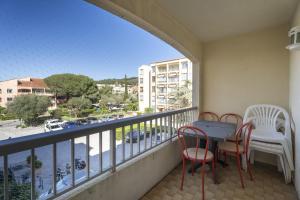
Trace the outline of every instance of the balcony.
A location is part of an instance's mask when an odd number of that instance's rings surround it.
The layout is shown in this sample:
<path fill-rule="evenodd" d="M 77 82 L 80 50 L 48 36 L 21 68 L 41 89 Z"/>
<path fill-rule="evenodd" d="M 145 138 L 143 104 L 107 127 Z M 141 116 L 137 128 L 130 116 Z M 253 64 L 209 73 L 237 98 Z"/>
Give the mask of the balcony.
<path fill-rule="evenodd" d="M 217 166 L 222 184 L 212 184 L 210 172 L 205 179 L 206 199 L 297 199 L 296 188 L 300 195 L 299 152 L 300 139 L 299 135 L 300 118 L 299 114 L 300 56 L 295 50 L 288 52 L 284 47 L 288 45 L 287 33 L 290 26 L 300 26 L 300 5 L 295 1 L 258 1 L 236 2 L 169 1 L 141 1 L 137 0 L 121 1 L 112 0 L 108 1 L 88 0 L 94 4 L 133 22 L 167 42 L 193 61 L 193 102 L 196 106 L 202 100 L 199 110 L 214 111 L 219 113 L 234 112 L 243 115 L 246 107 L 252 104 L 263 102 L 282 106 L 289 110 L 294 124 L 295 164 L 297 169 L 293 174 L 293 183 L 285 184 L 282 174 L 273 165 L 278 161 L 271 155 L 260 155 L 254 165 L 254 182 L 250 182 L 248 178 L 244 179 L 247 188 L 241 189 L 239 183 L 239 176 L 234 162 L 229 161 L 229 166 L 224 168 Z M 11 159 L 16 153 L 25 152 L 18 157 L 24 160 L 29 155 L 34 158 L 40 148 L 49 147 L 48 153 L 41 156 L 51 167 L 46 174 L 49 187 L 43 189 L 39 188 L 39 179 L 35 175 L 43 170 L 34 168 L 34 159 L 30 161 L 28 177 L 26 181 L 32 200 L 39 194 L 45 194 L 45 198 L 70 199 L 78 200 L 87 199 L 120 199 L 124 200 L 141 199 L 200 199 L 201 178 L 198 173 L 193 177 L 187 173 L 183 191 L 179 190 L 180 172 L 180 149 L 174 133 L 179 127 L 195 119 L 196 108 L 179 110 L 92 125 L 74 130 L 56 132 L 8 140 L 0 142 L 0 156 L 3 172 L 3 191 L 5 200 L 9 199 L 13 192 L 10 187 Z M 126 138 L 125 126 L 135 129 L 140 133 L 149 131 L 145 138 L 137 137 L 135 142 L 131 134 Z M 64 166 L 67 159 L 72 171 L 63 179 L 57 172 L 57 166 Z M 83 171 L 76 169 L 75 162 L 76 154 L 87 164 Z M 166 70 L 157 70 L 157 74 L 166 74 Z M 166 105 L 158 105 L 158 109 L 166 109 Z M 175 83 L 167 87 L 178 87 Z M 69 155 L 64 159 L 59 157 L 63 155 Z M 188 73 L 184 68 L 180 73 Z M 166 87 L 165 83 L 157 87 Z M 121 135 L 121 141 L 115 139 Z M 234 20 L 236 26 L 232 26 Z"/>
<path fill-rule="evenodd" d="M 28 188 L 27 193 L 31 194 L 31 199 L 41 199 L 58 197 L 64 199 L 69 190 L 76 193 L 86 183 L 106 184 L 110 188 L 125 187 L 126 183 L 122 184 L 123 176 L 128 176 L 132 181 L 139 180 L 138 176 L 131 174 L 143 173 L 147 170 L 154 170 L 147 163 L 154 157 L 155 162 L 158 162 L 172 151 L 177 149 L 176 140 L 176 131 L 178 127 L 190 122 L 195 118 L 197 109 L 194 107 L 175 111 L 123 119 L 90 125 L 80 128 L 65 130 L 17 138 L 5 140 L 0 142 L 1 167 L 3 176 L 4 199 L 9 199 L 14 197 L 11 176 L 13 175 L 17 185 L 22 185 Z M 35 169 L 33 161 L 26 168 L 30 176 L 26 180 L 18 179 L 17 172 L 17 166 L 21 166 L 21 163 L 26 163 L 27 156 L 36 157 L 44 163 L 41 168 Z M 78 167 L 78 157 L 85 162 L 86 167 L 80 170 Z M 152 177 L 153 181 L 158 180 L 163 174 L 160 168 L 156 168 L 159 172 L 156 177 Z M 177 165 L 177 161 L 176 157 L 166 159 Z M 63 166 L 70 166 L 64 175 L 62 173 Z M 132 130 L 137 130 L 140 136 L 134 136 Z M 129 135 L 125 131 L 125 127 L 129 127 L 131 131 Z M 169 170 L 172 165 L 164 166 L 165 170 Z M 40 187 L 40 180 L 44 182 L 43 187 Z M 134 172 L 129 172 L 135 168 Z"/>

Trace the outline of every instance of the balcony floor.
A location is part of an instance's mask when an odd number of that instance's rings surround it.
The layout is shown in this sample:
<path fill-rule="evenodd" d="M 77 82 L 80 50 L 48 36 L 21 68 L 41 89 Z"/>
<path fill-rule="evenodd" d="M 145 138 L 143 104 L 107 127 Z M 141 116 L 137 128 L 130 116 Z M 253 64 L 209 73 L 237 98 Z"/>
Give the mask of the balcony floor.
<path fill-rule="evenodd" d="M 240 181 L 235 161 L 231 160 L 228 167 L 224 168 L 217 164 L 217 168 L 219 175 L 220 184 L 217 185 L 213 183 L 211 170 L 208 171 L 205 178 L 205 200 L 251 200 L 255 199 L 260 200 L 283 200 L 296 200 L 297 198 L 296 192 L 293 185 L 291 184 L 286 185 L 282 174 L 278 172 L 276 167 L 268 165 L 257 163 L 252 167 L 254 177 L 254 181 L 250 181 L 248 174 L 244 172 L 243 174 L 245 185 L 245 189 L 241 189 Z M 179 187 L 181 178 L 181 165 L 175 169 L 141 199 L 144 200 L 185 200 L 200 199 L 201 189 L 201 181 L 200 170 L 198 169 L 193 178 L 191 174 L 186 173 L 183 191 L 180 191 Z"/>

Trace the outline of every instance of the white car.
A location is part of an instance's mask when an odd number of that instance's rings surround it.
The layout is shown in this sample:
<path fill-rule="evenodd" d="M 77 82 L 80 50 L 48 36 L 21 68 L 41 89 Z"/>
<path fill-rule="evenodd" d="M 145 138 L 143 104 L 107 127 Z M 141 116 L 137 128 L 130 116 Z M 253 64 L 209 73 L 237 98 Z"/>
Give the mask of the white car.
<path fill-rule="evenodd" d="M 51 120 L 46 120 L 45 122 L 46 126 L 47 124 L 51 125 L 54 124 L 58 124 L 62 125 L 64 122 L 65 124 L 65 122 L 59 119 L 49 119 Z"/>
<path fill-rule="evenodd" d="M 62 124 L 60 123 L 54 123 L 50 124 L 45 124 L 45 127 L 44 128 L 45 132 L 49 132 L 54 131 L 63 130 Z"/>

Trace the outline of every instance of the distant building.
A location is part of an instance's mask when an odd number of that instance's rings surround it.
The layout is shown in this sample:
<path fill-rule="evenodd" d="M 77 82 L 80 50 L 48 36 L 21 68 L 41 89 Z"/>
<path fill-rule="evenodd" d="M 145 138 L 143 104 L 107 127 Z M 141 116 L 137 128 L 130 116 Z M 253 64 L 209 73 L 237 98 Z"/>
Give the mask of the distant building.
<path fill-rule="evenodd" d="M 139 110 L 143 111 L 147 108 L 153 108 L 154 111 L 159 112 L 178 108 L 174 105 L 175 97 L 172 93 L 174 93 L 178 88 L 182 86 L 188 81 L 192 82 L 192 62 L 186 58 L 181 58 L 183 59 L 178 59 L 166 61 L 156 62 L 149 65 L 143 65 L 138 69 L 139 97 Z"/>
<path fill-rule="evenodd" d="M 97 84 L 98 89 L 100 89 L 106 86 L 112 87 L 112 93 L 115 94 L 124 94 L 125 92 L 125 85 L 123 84 Z M 137 86 L 135 85 L 127 85 L 128 93 L 131 94 L 137 94 Z"/>
<path fill-rule="evenodd" d="M 17 96 L 22 95 L 33 94 L 45 96 L 53 96 L 50 92 L 50 91 L 43 79 L 27 77 L 28 78 L 14 79 L 0 82 L 0 106 L 5 107 L 7 106 L 7 103 L 11 102 Z"/>

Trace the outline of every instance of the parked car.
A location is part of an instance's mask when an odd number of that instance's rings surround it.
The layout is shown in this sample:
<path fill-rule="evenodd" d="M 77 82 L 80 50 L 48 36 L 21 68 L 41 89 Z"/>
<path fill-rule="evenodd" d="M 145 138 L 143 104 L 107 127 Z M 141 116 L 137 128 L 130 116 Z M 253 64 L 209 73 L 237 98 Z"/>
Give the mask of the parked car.
<path fill-rule="evenodd" d="M 74 122 L 78 123 L 80 125 L 86 125 L 90 123 L 85 119 L 79 119 Z"/>
<path fill-rule="evenodd" d="M 138 140 L 138 134 L 139 136 L 138 130 L 133 130 L 132 135 L 132 139 L 133 143 L 136 143 Z M 128 132 L 126 135 L 125 140 L 126 138 L 126 142 L 130 142 L 130 136 L 131 132 Z M 142 131 L 140 131 L 140 140 L 143 140 L 144 138 L 144 132 Z M 147 138 L 150 137 L 150 131 L 148 131 L 147 133 L 146 131 L 146 136 Z M 153 135 L 154 137 L 154 134 Z"/>
<path fill-rule="evenodd" d="M 60 124 L 61 125 L 65 122 L 60 119 L 49 119 L 51 120 L 47 120 L 46 119 L 45 124 L 51 124 L 49 125 L 54 124 Z"/>
<path fill-rule="evenodd" d="M 63 124 L 63 128 L 67 129 L 71 128 L 75 128 L 79 126 L 81 124 L 77 124 L 79 123 L 72 121 L 68 121 L 70 122 L 67 122 Z"/>
<path fill-rule="evenodd" d="M 51 124 L 45 124 L 44 129 L 45 132 L 49 132 L 54 131 L 63 130 L 62 124 L 60 123 L 53 123 Z"/>
<path fill-rule="evenodd" d="M 86 120 L 87 120 L 89 124 L 94 124 L 99 122 L 99 120 L 95 117 L 87 117 Z"/>

